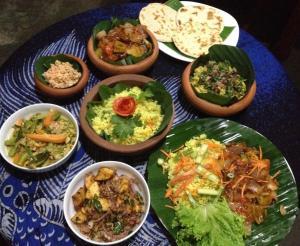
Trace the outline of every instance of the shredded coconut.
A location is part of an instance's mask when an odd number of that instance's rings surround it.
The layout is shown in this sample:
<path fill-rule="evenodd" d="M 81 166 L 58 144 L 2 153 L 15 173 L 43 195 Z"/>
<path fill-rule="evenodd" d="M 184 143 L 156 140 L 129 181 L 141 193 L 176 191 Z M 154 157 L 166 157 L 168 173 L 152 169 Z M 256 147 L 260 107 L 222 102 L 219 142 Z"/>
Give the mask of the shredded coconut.
<path fill-rule="evenodd" d="M 72 86 L 76 84 L 79 80 L 82 74 L 72 67 L 72 64 L 68 62 L 62 62 L 58 60 L 56 60 L 54 64 L 51 64 L 51 66 L 47 71 L 43 73 L 43 75 L 47 81 L 48 81 L 50 86 L 54 88 L 67 88 Z"/>

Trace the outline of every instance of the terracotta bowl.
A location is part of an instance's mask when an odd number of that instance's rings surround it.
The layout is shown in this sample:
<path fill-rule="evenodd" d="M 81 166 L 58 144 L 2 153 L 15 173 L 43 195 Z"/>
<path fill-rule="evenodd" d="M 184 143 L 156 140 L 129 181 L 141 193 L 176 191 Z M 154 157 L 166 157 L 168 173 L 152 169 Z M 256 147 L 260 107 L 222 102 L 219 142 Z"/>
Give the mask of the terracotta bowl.
<path fill-rule="evenodd" d="M 92 63 L 99 69 L 105 73 L 110 75 L 123 74 L 128 74 L 141 73 L 145 71 L 150 68 L 157 59 L 158 58 L 159 50 L 157 41 L 153 34 L 148 30 L 146 28 L 146 31 L 148 34 L 150 38 L 153 45 L 153 50 L 152 54 L 143 60 L 135 64 L 129 65 L 114 65 L 107 62 L 106 62 L 98 57 L 97 56 L 94 50 L 92 37 L 89 39 L 87 47 L 87 53 Z"/>
<path fill-rule="evenodd" d="M 36 87 L 36 88 L 44 94 L 51 97 L 61 98 L 65 98 L 73 96 L 77 94 L 83 90 L 86 85 L 88 81 L 89 75 L 89 70 L 83 60 L 75 56 L 68 54 L 64 54 L 67 56 L 73 59 L 78 63 L 79 63 L 82 69 L 82 75 L 78 82 L 78 83 L 71 87 L 67 88 L 53 88 L 47 85 L 38 79 L 37 75 L 35 73 L 34 75 L 34 79 Z"/>
<path fill-rule="evenodd" d="M 232 115 L 237 113 L 245 109 L 252 101 L 255 95 L 256 91 L 256 81 L 254 81 L 247 94 L 240 100 L 228 106 L 221 106 L 207 101 L 197 96 L 194 91 L 190 82 L 190 78 L 192 63 L 190 63 L 185 69 L 182 76 L 182 88 L 187 100 L 195 107 L 201 111 L 209 115 L 223 117 Z"/>
<path fill-rule="evenodd" d="M 88 102 L 99 99 L 98 92 L 100 85 L 105 85 L 112 86 L 116 84 L 121 82 L 133 86 L 137 86 L 141 87 L 150 81 L 154 81 L 152 78 L 140 75 L 128 74 L 118 75 L 110 77 L 100 82 L 93 87 L 85 97 L 83 100 L 80 111 L 80 123 L 81 127 L 88 138 L 94 143 L 100 147 L 109 151 L 121 154 L 131 154 L 135 155 L 144 152 L 148 151 L 161 141 L 167 134 L 171 129 L 174 117 L 174 104 L 173 107 L 173 114 L 171 120 L 167 126 L 160 134 L 153 137 L 143 142 L 137 144 L 129 145 L 116 144 L 108 141 L 104 139 L 95 133 L 95 131 L 91 128 L 86 119 L 87 107 Z"/>

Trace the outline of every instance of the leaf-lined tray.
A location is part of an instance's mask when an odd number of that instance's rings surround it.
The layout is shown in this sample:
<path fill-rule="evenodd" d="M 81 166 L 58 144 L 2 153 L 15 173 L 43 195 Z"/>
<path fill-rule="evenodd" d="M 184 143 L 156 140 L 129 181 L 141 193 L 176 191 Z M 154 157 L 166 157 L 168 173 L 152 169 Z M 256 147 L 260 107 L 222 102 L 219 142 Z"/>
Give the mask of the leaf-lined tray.
<path fill-rule="evenodd" d="M 235 18 L 226 12 L 222 10 L 215 8 L 211 6 L 196 2 L 188 1 L 180 1 L 180 3 L 184 6 L 199 6 L 201 5 L 208 6 L 215 9 L 222 15 L 224 22 L 224 28 L 220 35 L 224 41 L 223 40 L 223 44 L 229 45 L 236 46 L 237 43 L 239 38 L 239 26 Z M 158 42 L 160 50 L 170 56 L 177 59 L 188 62 L 192 62 L 195 58 L 187 56 L 179 51 L 174 44 L 175 43 L 170 42 L 168 43 Z M 165 3 L 175 9 L 182 6 L 174 6 L 172 5 L 173 3 L 169 1 Z M 171 6 L 167 3 L 170 2 Z"/>
<path fill-rule="evenodd" d="M 297 189 L 294 177 L 288 163 L 282 154 L 272 142 L 259 133 L 252 129 L 233 121 L 214 118 L 203 118 L 205 119 L 193 120 L 177 126 L 167 135 L 166 140 L 161 148 L 168 150 L 175 150 L 191 138 L 196 135 L 203 133 L 207 134 L 208 138 L 213 138 L 224 143 L 233 142 L 244 142 L 250 146 L 261 146 L 264 157 L 271 160 L 271 168 L 270 172 L 272 176 L 280 169 L 280 174 L 277 178 L 279 184 L 279 188 L 277 192 L 278 196 L 278 200 L 268 209 L 268 215 L 263 223 L 259 225 L 254 224 L 252 227 L 252 234 L 245 239 L 246 245 L 275 245 L 284 238 L 290 231 L 295 220 L 298 210 L 298 196 Z M 151 197 L 151 205 L 162 223 L 175 239 L 176 234 L 176 230 L 170 226 L 174 217 L 174 211 L 164 206 L 171 205 L 170 200 L 164 197 L 167 184 L 167 175 L 162 173 L 162 169 L 157 163 L 157 158 L 164 158 L 163 154 L 158 150 L 149 157 L 147 169 L 148 175 L 148 181 Z M 283 205 L 286 209 L 286 215 L 282 216 L 279 211 L 280 205 Z"/>

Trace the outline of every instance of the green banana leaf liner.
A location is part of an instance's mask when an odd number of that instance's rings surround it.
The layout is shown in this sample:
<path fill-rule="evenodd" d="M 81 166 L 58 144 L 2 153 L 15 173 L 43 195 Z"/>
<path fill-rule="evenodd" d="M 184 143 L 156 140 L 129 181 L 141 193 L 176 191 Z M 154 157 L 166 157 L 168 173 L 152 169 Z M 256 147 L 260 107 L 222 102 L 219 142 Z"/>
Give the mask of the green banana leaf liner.
<path fill-rule="evenodd" d="M 152 94 L 151 98 L 156 101 L 161 105 L 162 112 L 164 115 L 162 122 L 160 126 L 152 137 L 156 136 L 160 133 L 166 128 L 170 121 L 172 117 L 173 111 L 173 104 L 171 95 L 167 92 L 165 88 L 160 82 L 156 81 L 151 81 L 142 87 L 143 91 L 150 90 Z M 98 95 L 100 100 L 96 101 L 92 101 L 88 103 L 87 107 L 88 107 L 86 118 L 88 122 L 92 129 L 92 119 L 97 115 L 93 110 L 93 105 L 101 105 L 103 100 L 105 100 L 117 93 L 119 93 L 131 87 L 128 85 L 121 82 L 110 88 L 108 85 L 102 85 L 99 87 L 99 91 Z M 107 136 L 101 136 L 108 141 L 109 137 Z"/>
<path fill-rule="evenodd" d="M 245 83 L 246 83 L 246 96 L 255 79 L 255 74 L 253 66 L 247 54 L 241 49 L 237 47 L 233 46 L 217 44 L 210 47 L 208 54 L 201 56 L 195 60 L 191 68 L 190 79 L 194 72 L 197 67 L 206 65 L 211 60 L 219 62 L 225 61 L 225 60 L 229 61 L 232 66 L 236 68 L 238 72 L 242 77 L 246 79 Z M 199 93 L 195 90 L 193 86 L 192 86 L 197 96 L 209 102 L 223 106 L 227 106 L 232 104 L 239 100 L 235 97 L 231 97 L 223 96 L 210 92 L 206 93 Z"/>
<path fill-rule="evenodd" d="M 92 31 L 92 35 L 94 50 L 96 50 L 97 46 L 97 42 L 96 37 L 97 33 L 104 30 L 106 33 L 110 30 L 120 25 L 122 25 L 126 23 L 129 23 L 135 26 L 139 24 L 140 24 L 139 20 L 126 18 L 124 19 L 120 19 L 112 17 L 111 20 L 105 20 L 101 21 L 95 25 Z M 130 65 L 135 64 L 143 60 L 152 54 L 152 49 L 149 49 L 146 53 L 139 57 L 135 57 L 131 55 L 128 55 L 124 58 L 120 60 L 116 61 L 105 61 L 111 64 L 118 65 Z M 146 39 L 152 43 L 150 38 Z"/>
<path fill-rule="evenodd" d="M 204 118 L 186 122 L 176 126 L 166 135 L 166 140 L 160 148 L 167 152 L 176 150 L 192 137 L 205 133 L 209 137 L 225 143 L 234 142 L 243 142 L 250 146 L 256 147 L 261 146 L 264 158 L 270 159 L 271 163 L 270 174 L 273 175 L 280 170 L 280 174 L 277 178 L 279 185 L 277 192 L 277 201 L 267 209 L 267 216 L 262 224 L 253 224 L 251 234 L 244 239 L 247 246 L 270 246 L 277 245 L 290 231 L 298 213 L 298 194 L 295 179 L 288 163 L 282 154 L 273 143 L 261 134 L 250 128 L 233 121 L 216 118 Z M 150 155 L 147 165 L 147 182 L 149 187 L 151 198 L 151 205 L 161 222 L 175 240 L 178 229 L 172 226 L 173 220 L 175 216 L 174 210 L 165 206 L 167 205 L 173 205 L 169 199 L 165 197 L 168 180 L 167 173 L 163 173 L 162 167 L 158 165 L 157 161 L 159 158 L 166 159 L 159 149 Z M 284 216 L 280 214 L 280 205 L 286 207 L 286 213 Z"/>
<path fill-rule="evenodd" d="M 62 62 L 69 62 L 72 66 L 73 68 L 82 73 L 82 69 L 80 64 L 73 59 L 63 54 L 59 54 L 57 55 L 49 56 L 45 56 L 39 57 L 35 63 L 34 68 L 35 74 L 40 81 L 45 84 L 48 85 L 49 83 L 45 78 L 43 75 L 43 73 L 47 71 L 51 66 L 51 64 L 54 64 L 56 60 L 58 60 Z"/>

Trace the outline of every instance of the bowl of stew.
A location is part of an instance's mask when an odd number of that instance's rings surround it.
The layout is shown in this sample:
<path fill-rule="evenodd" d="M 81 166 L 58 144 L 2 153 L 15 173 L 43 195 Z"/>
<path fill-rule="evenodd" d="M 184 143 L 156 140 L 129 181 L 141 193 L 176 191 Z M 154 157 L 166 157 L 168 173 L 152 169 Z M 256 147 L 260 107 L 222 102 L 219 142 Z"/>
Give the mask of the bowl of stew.
<path fill-rule="evenodd" d="M 149 212 L 150 204 L 150 193 L 146 182 L 141 174 L 134 168 L 125 163 L 114 161 L 104 161 L 90 165 L 79 172 L 70 183 L 65 193 L 63 205 L 64 215 L 68 225 L 75 235 L 87 242 L 99 245 L 108 245 L 117 244 L 125 241 L 134 235 L 141 227 L 145 221 Z"/>
<path fill-rule="evenodd" d="M 0 130 L 0 152 L 3 158 L 12 166 L 22 171 L 34 173 L 49 171 L 54 169 L 67 162 L 74 152 L 78 141 L 79 133 L 78 125 L 76 119 L 69 111 L 62 107 L 54 104 L 41 103 L 31 105 L 20 109 L 14 113 L 5 121 Z"/>
<path fill-rule="evenodd" d="M 144 26 L 140 25 L 138 21 L 134 19 L 118 19 L 114 18 L 110 20 L 103 20 L 93 27 L 92 35 L 88 42 L 87 49 L 87 53 L 92 63 L 99 69 L 105 73 L 111 75 L 129 73 L 140 73 L 150 68 L 157 59 L 159 52 L 157 40 L 151 32 Z"/>

